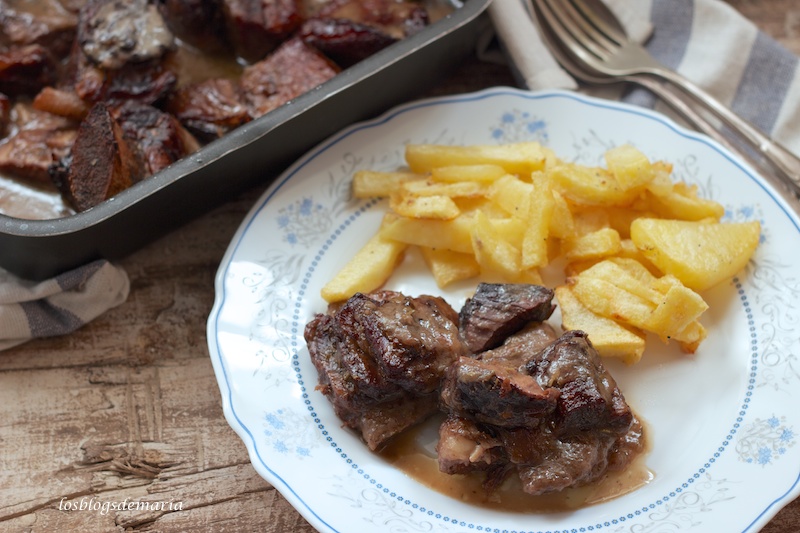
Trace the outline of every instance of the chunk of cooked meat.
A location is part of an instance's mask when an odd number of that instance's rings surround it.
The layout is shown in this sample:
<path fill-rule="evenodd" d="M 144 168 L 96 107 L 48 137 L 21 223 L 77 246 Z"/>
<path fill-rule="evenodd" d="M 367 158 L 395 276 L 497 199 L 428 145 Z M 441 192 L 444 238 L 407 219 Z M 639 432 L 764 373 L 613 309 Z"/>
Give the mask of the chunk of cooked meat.
<path fill-rule="evenodd" d="M 497 426 L 517 427 L 527 425 L 538 424 L 542 418 L 555 409 L 559 391 L 554 388 L 543 389 L 534 378 L 499 365 L 492 365 L 470 357 L 461 357 L 449 370 L 442 396 L 442 400 L 452 413 L 463 416 L 469 416 L 479 422 L 490 423 Z"/>
<path fill-rule="evenodd" d="M 478 290 L 475 299 L 457 314 L 443 299 L 429 296 L 410 298 L 391 290 L 356 295 L 341 304 L 333 304 L 306 325 L 305 336 L 311 358 L 319 374 L 319 389 L 328 397 L 341 421 L 359 432 L 372 451 L 381 448 L 389 439 L 427 417 L 434 408 L 432 403 L 438 389 L 439 407 L 446 415 L 439 427 L 438 468 L 446 474 L 481 473 L 487 493 L 497 489 L 509 475 L 518 475 L 525 493 L 539 495 L 589 483 L 614 470 L 623 470 L 645 447 L 644 431 L 584 331 L 568 331 L 559 336 L 545 320 L 552 312 L 552 291 L 537 286 L 487 285 Z M 494 338 L 497 331 L 515 331 L 494 348 L 473 354 L 464 341 L 464 331 L 455 332 L 456 324 L 463 328 L 471 320 L 484 324 Z"/>
<path fill-rule="evenodd" d="M 461 357 L 448 370 L 442 388 L 441 398 L 443 406 L 448 412 L 483 423 L 501 427 L 535 426 L 545 417 L 555 410 L 560 391 L 552 386 L 542 387 L 535 378 L 519 371 L 519 367 L 534 354 L 548 346 L 557 336 L 548 324 L 534 323 L 523 332 L 509 338 L 503 346 L 484 352 L 476 357 Z"/>
<path fill-rule="evenodd" d="M 57 0 L 0 0 L 0 47 L 12 48 L 35 44 L 43 47 L 55 58 L 61 59 L 67 55 L 74 39 L 77 22 L 77 17 L 75 13 L 68 10 Z"/>
<path fill-rule="evenodd" d="M 381 291 L 368 295 L 358 293 L 342 304 L 331 308 L 328 314 L 319 314 L 307 324 L 304 333 L 310 356 L 319 374 L 319 388 L 332 404 L 337 415 L 349 427 L 358 431 L 370 449 L 378 449 L 396 434 L 426 418 L 437 410 L 439 385 L 446 369 L 459 355 L 466 353 L 458 334 L 455 311 L 442 299 L 429 296 L 413 298 L 391 291 Z"/>
<path fill-rule="evenodd" d="M 333 0 L 317 8 L 315 17 L 348 20 L 367 26 L 371 26 L 396 39 L 401 39 L 417 33 L 430 23 L 430 18 L 425 6 L 418 2 L 399 0 Z"/>
<path fill-rule="evenodd" d="M 211 140 L 221 137 L 232 130 L 252 119 L 243 98 L 243 94 L 237 82 L 229 79 L 211 79 L 180 88 L 171 96 L 166 108 L 188 129 L 203 140 Z"/>
<path fill-rule="evenodd" d="M 299 36 L 304 42 L 320 51 L 341 67 L 345 68 L 353 65 L 372 55 L 382 49 L 398 41 L 398 39 L 387 34 L 375 27 L 344 19 L 324 18 L 316 18 L 305 21 L 299 31 Z"/>
<path fill-rule="evenodd" d="M 17 132 L 0 145 L 0 171 L 41 184 L 50 184 L 50 167 L 62 158 L 68 155 L 78 133 L 74 128 L 61 129 L 37 128 L 35 129 L 24 129 Z"/>
<path fill-rule="evenodd" d="M 541 322 L 548 319 L 554 310 L 552 302 L 555 292 L 542 286 L 525 284 L 501 284 L 481 283 L 473 296 L 466 301 L 459 314 L 460 328 L 465 341 L 471 350 L 476 353 L 499 346 L 505 339 L 531 322 Z"/>
<path fill-rule="evenodd" d="M 102 101 L 114 105 L 130 99 L 151 104 L 161 101 L 173 90 L 177 82 L 177 76 L 170 52 L 173 38 L 154 6 L 140 6 L 141 0 L 129 5 L 121 0 L 90 0 L 80 11 L 76 42 L 71 52 L 69 63 L 60 85 L 71 87 L 81 99 L 91 104 Z M 115 9 L 121 3 L 119 11 Z"/>
<path fill-rule="evenodd" d="M 56 61 L 47 49 L 37 44 L 31 44 L 0 51 L 0 91 L 9 96 L 32 95 L 37 93 L 42 87 L 54 83 L 56 79 L 58 66 Z"/>
<path fill-rule="evenodd" d="M 561 392 L 553 423 L 558 435 L 579 433 L 588 431 L 623 432 L 629 428 L 632 421 L 633 415 L 615 381 L 603 364 L 601 359 L 585 332 L 572 330 L 565 333 L 553 343 L 531 358 L 525 365 L 524 369 L 529 375 L 534 376 L 543 387 L 557 387 Z"/>
<path fill-rule="evenodd" d="M 621 470 L 644 448 L 644 437 L 641 425 L 635 417 L 585 334 L 579 331 L 568 331 L 547 345 L 548 334 L 534 336 L 531 332 L 542 331 L 530 327 L 511 337 L 501 347 L 481 353 L 476 361 L 484 364 L 473 374 L 482 377 L 493 371 L 496 383 L 501 376 L 509 382 L 504 388 L 464 386 L 464 376 L 458 375 L 458 402 L 447 401 L 446 394 L 454 385 L 448 380 L 443 387 L 443 402 L 454 415 L 463 417 L 465 425 L 473 424 L 475 428 L 501 442 L 493 447 L 493 457 L 498 457 L 483 484 L 489 490 L 501 483 L 504 476 L 517 472 L 525 492 L 535 495 L 558 491 L 594 481 L 610 470 Z M 526 414 L 519 390 L 512 383 L 528 383 L 524 378 L 534 381 L 545 391 L 553 391 L 553 407 L 538 414 L 531 410 Z M 484 465 L 476 464 L 472 470 L 484 471 Z M 439 466 L 444 472 L 451 467 L 445 463 Z M 470 471 L 468 466 L 462 465 L 462 471 Z M 467 381 L 483 382 L 468 377 Z M 494 383 L 484 379 L 483 383 Z"/>
<path fill-rule="evenodd" d="M 301 24 L 303 19 L 297 0 L 222 0 L 222 11 L 227 29 L 227 34 L 236 54 L 248 61 L 258 61 L 274 50 L 283 42 L 288 39 Z"/>
<path fill-rule="evenodd" d="M 284 43 L 265 59 L 246 68 L 243 73 L 240 82 L 250 115 L 254 117 L 259 117 L 320 85 L 335 76 L 340 69 L 319 52 L 308 46 L 300 38 L 292 38 Z"/>
<path fill-rule="evenodd" d="M 221 7 L 221 3 L 215 0 L 158 0 L 157 5 L 168 27 L 177 38 L 204 52 L 217 53 L 227 50 L 228 46 Z"/>
<path fill-rule="evenodd" d="M 0 145 L 0 170 L 6 174 L 41 184 L 50 182 L 49 172 L 50 166 L 68 154 L 75 139 L 78 122 L 39 110 L 27 104 L 17 103 L 7 110 L 6 130 L 9 135 Z"/>
<path fill-rule="evenodd" d="M 79 36 L 79 44 L 86 57 L 95 65 L 105 70 L 117 70 L 130 63 L 137 63 L 161 58 L 169 50 L 173 49 L 175 44 L 173 36 L 156 6 L 145 0 L 89 0 L 85 9 L 81 11 L 81 22 Z"/>
<path fill-rule="evenodd" d="M 532 431 L 526 428 L 504 432 L 502 436 L 506 449 L 511 451 L 509 455 L 511 461 L 515 466 L 525 492 L 534 495 L 556 492 L 566 488 L 580 486 L 597 479 L 607 471 L 609 454 L 618 436 L 599 432 L 589 432 L 565 438 L 559 438 L 546 426 L 537 431 Z"/>
<path fill-rule="evenodd" d="M 129 101 L 112 110 L 112 117 L 120 126 L 125 138 L 140 155 L 146 175 L 152 175 L 199 148 L 198 144 L 182 126 L 175 117 L 152 106 L 133 101 Z"/>
<path fill-rule="evenodd" d="M 123 130 L 112 116 L 108 106 L 102 102 L 92 107 L 85 120 L 81 122 L 72 150 L 69 163 L 60 165 L 61 171 L 66 171 L 66 175 L 55 176 L 55 180 L 65 197 L 77 211 L 83 211 L 115 195 L 141 179 L 144 174 L 144 166 L 137 152 L 124 137 Z"/>

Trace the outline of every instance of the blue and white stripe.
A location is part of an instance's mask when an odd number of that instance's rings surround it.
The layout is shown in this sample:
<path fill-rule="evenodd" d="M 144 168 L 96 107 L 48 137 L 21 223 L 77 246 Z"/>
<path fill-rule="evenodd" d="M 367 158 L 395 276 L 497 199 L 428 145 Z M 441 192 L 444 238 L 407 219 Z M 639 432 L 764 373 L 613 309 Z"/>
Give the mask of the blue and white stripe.
<path fill-rule="evenodd" d="M 735 112 L 765 132 L 773 136 L 800 154 L 800 115 L 800 76 L 797 57 L 763 32 L 729 5 L 719 0 L 648 0 L 633 2 L 625 0 L 607 0 L 613 10 L 628 17 L 640 17 L 650 21 L 654 30 L 646 45 L 651 54 L 667 66 L 676 70 L 707 90 Z M 661 110 L 661 104 L 649 94 L 635 89 L 622 98 L 631 103 Z"/>

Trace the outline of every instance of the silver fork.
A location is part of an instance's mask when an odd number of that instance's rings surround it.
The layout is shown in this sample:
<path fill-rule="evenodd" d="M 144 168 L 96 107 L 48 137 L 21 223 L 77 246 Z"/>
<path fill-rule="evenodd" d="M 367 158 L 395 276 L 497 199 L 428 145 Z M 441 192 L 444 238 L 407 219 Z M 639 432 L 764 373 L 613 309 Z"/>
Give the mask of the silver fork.
<path fill-rule="evenodd" d="M 732 144 L 717 128 L 695 109 L 670 87 L 651 77 L 639 74 L 620 76 L 604 76 L 587 70 L 570 58 L 553 35 L 552 29 L 540 24 L 541 35 L 556 60 L 572 77 L 586 84 L 593 85 L 607 85 L 623 83 L 634 83 L 647 89 L 667 104 L 693 128 L 709 136 L 731 151 L 739 154 L 755 166 L 759 166 L 762 162 Z M 620 28 L 614 31 L 625 31 Z"/>
<path fill-rule="evenodd" d="M 651 56 L 644 48 L 610 25 L 582 0 L 533 0 L 546 24 L 565 49 L 569 51 L 573 58 L 589 70 L 605 76 L 654 76 L 670 82 L 691 96 L 738 134 L 764 157 L 783 177 L 787 178 L 786 183 L 796 195 L 800 195 L 800 160 L 787 149 L 767 136 L 730 110 L 698 86 L 678 73 L 665 67 Z"/>

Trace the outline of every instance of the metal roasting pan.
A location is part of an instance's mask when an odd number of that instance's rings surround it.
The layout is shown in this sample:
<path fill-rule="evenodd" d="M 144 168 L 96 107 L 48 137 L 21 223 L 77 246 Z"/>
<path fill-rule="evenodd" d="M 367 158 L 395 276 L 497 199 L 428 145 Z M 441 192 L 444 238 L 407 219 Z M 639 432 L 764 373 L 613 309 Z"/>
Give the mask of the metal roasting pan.
<path fill-rule="evenodd" d="M 432 24 L 419 33 L 393 45 L 342 72 L 328 82 L 273 111 L 239 128 L 108 200 L 84 212 L 50 220 L 26 220 L 0 214 L 0 267 L 25 279 L 42 280 L 99 258 L 119 259 L 249 188 L 275 177 L 305 151 L 349 124 L 375 116 L 390 107 L 419 93 L 473 52 L 482 25 L 483 13 L 491 0 L 465 0 L 450 15 Z"/>

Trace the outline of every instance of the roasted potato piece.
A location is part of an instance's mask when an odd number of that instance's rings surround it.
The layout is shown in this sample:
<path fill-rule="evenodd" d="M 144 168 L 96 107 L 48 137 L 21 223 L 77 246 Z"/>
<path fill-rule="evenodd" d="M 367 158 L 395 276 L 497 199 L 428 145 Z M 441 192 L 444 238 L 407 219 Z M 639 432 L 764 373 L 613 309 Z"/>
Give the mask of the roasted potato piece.
<path fill-rule="evenodd" d="M 756 221 L 737 223 L 711 223 L 643 218 L 633 222 L 631 226 L 631 238 L 644 255 L 662 271 L 673 275 L 689 288 L 698 291 L 702 291 L 732 277 L 744 267 L 754 253 L 760 238 L 760 223 Z"/>
<path fill-rule="evenodd" d="M 571 238 L 564 241 L 564 255 L 569 261 L 592 259 L 617 255 L 621 252 L 622 248 L 620 236 L 618 232 L 611 228 L 602 228 L 593 232 Z"/>
<path fill-rule="evenodd" d="M 641 331 L 625 328 L 614 320 L 595 314 L 583 305 L 568 286 L 560 286 L 555 289 L 555 294 L 561 311 L 562 321 L 562 326 L 565 330 L 574 329 L 585 331 L 589 335 L 589 339 L 602 357 L 618 358 L 627 364 L 633 364 L 641 360 L 645 347 L 645 336 Z"/>
<path fill-rule="evenodd" d="M 627 189 L 620 185 L 612 173 L 606 169 L 598 167 L 591 167 L 574 164 L 562 164 L 554 167 L 548 171 L 556 189 L 566 198 L 573 203 L 580 205 L 599 206 L 626 206 L 631 204 L 640 192 L 638 189 Z"/>
<path fill-rule="evenodd" d="M 386 222 L 382 227 L 321 290 L 322 297 L 329 303 L 345 300 L 357 292 L 366 293 L 377 289 L 384 284 L 402 258 L 407 246 L 406 244 L 387 238 L 384 231 L 387 226 Z"/>
<path fill-rule="evenodd" d="M 443 288 L 454 282 L 478 276 L 480 273 L 480 267 L 472 254 L 463 253 L 440 249 L 436 249 L 425 247 L 420 247 L 422 255 L 436 282 L 439 287 Z"/>
<path fill-rule="evenodd" d="M 641 190 L 655 178 L 655 172 L 649 160 L 643 153 L 633 146 L 625 144 L 608 150 L 604 155 L 607 167 L 616 180 L 616 181 L 623 190 L 629 190 L 634 189 Z"/>
<path fill-rule="evenodd" d="M 549 261 L 550 242 L 549 231 L 555 203 L 550 182 L 543 173 L 533 173 L 532 186 L 529 193 L 528 209 L 521 251 L 521 266 L 524 269 L 545 267 Z"/>
<path fill-rule="evenodd" d="M 472 246 L 476 261 L 484 272 L 499 274 L 504 278 L 510 281 L 518 277 L 521 272 L 519 249 L 501 237 L 500 233 L 485 214 L 478 212 L 475 217 L 475 221 L 471 237 Z"/>
<path fill-rule="evenodd" d="M 596 314 L 621 322 L 625 325 L 656 333 L 664 341 L 674 339 L 686 346 L 701 342 L 706 332 L 696 319 L 709 307 L 698 294 L 683 286 L 677 278 L 668 275 L 657 279 L 643 266 L 633 259 L 614 258 L 604 260 L 583 271 L 567 281 L 575 295 L 583 305 Z"/>
<path fill-rule="evenodd" d="M 403 184 L 410 181 L 424 181 L 427 176 L 415 174 L 410 172 L 385 172 L 366 170 L 362 170 L 356 172 L 353 176 L 351 187 L 353 198 L 360 198 L 387 197 L 400 191 Z"/>
<path fill-rule="evenodd" d="M 534 142 L 522 142 L 502 145 L 485 145 L 459 146 L 424 144 L 410 144 L 406 146 L 405 156 L 407 164 L 413 172 L 422 173 L 431 172 L 434 168 L 458 165 L 496 165 L 501 167 L 507 172 L 513 174 L 529 175 L 532 171 L 543 169 L 548 158 L 553 156 L 551 151 Z"/>
<path fill-rule="evenodd" d="M 424 219 L 415 219 L 400 217 L 388 224 L 383 232 L 386 238 L 412 245 L 465 253 L 473 254 L 471 233 L 475 217 L 462 215 L 448 221 Z"/>
<path fill-rule="evenodd" d="M 460 210 L 451 197 L 442 195 L 418 196 L 411 194 L 393 194 L 390 199 L 390 207 L 395 214 L 409 218 L 451 220 L 455 218 L 460 214 Z"/>
<path fill-rule="evenodd" d="M 457 165 L 437 167 L 431 169 L 430 175 L 433 180 L 443 182 L 458 182 L 462 181 L 483 183 L 488 184 L 498 179 L 507 174 L 506 170 L 502 166 L 490 164 L 478 164 L 474 165 Z"/>

